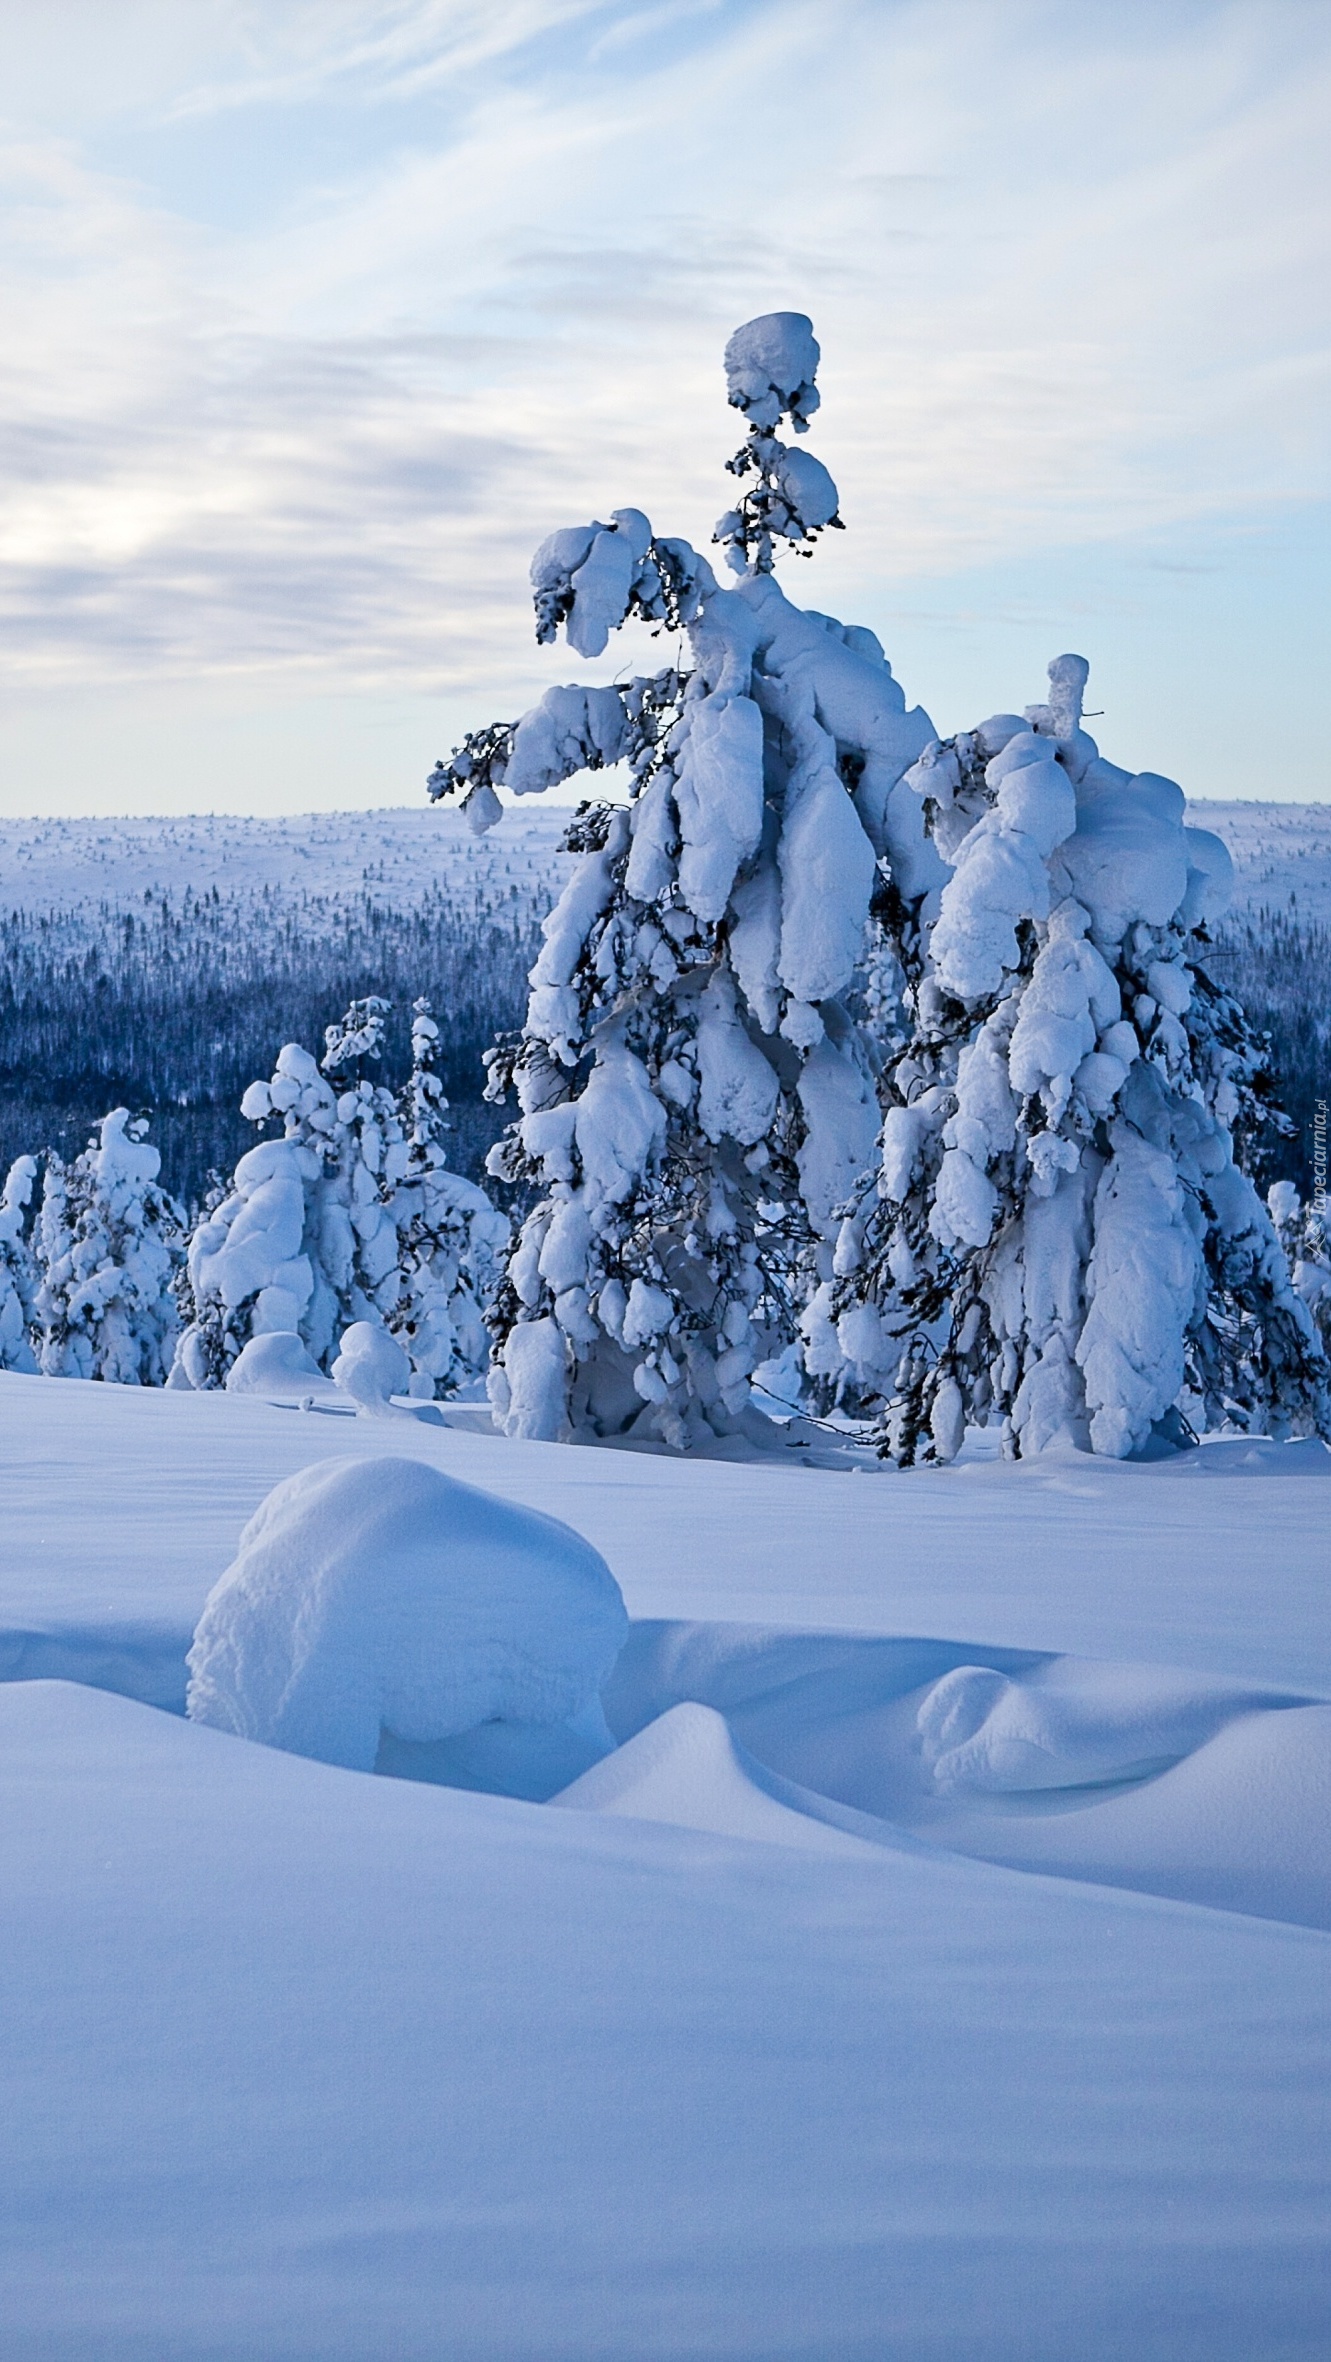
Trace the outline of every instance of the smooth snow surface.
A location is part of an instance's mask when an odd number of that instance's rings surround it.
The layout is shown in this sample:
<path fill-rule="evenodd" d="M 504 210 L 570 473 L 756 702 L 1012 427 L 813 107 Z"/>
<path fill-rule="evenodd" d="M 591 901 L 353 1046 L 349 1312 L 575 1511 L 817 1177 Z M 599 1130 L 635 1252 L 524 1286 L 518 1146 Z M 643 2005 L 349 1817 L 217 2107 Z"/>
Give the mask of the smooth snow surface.
<path fill-rule="evenodd" d="M 967 1456 L 945 1471 L 832 1473 L 800 1451 L 735 1464 L 509 1441 L 462 1426 L 378 1425 L 252 1394 L 173 1392 L 0 1376 L 5 1443 L 0 1541 L 1 2228 L 6 2362 L 731 2362 L 1322 2362 L 1329 2330 L 1331 1633 L 1326 1611 L 1329 1452 L 1243 1439 L 1145 1466 L 1058 1452 L 1023 1467 Z M 489 1495 L 441 1593 L 453 1636 L 494 1625 L 496 1538 L 505 1513 L 565 1518 L 567 1551 L 604 1554 L 634 1618 L 599 1697 L 564 1723 L 486 1721 L 437 1739 L 378 1733 L 377 1778 L 246 1741 L 182 1717 L 189 1633 L 266 1495 L 294 1506 L 270 1520 L 276 1593 L 304 1551 L 302 1670 L 399 1680 L 433 1713 L 459 1665 L 421 1534 L 467 1481 Z M 548 1609 L 549 1561 L 506 1591 L 515 1636 Z"/>
<path fill-rule="evenodd" d="M 916 1839 L 992 1860 L 1331 1929 L 1331 1707 L 1274 1691 L 1142 1665 L 1113 1665 L 1052 1656 L 1024 1662 L 1001 1650 L 979 1665 L 941 1642 L 841 1640 L 826 1634 L 784 1635 L 743 1627 L 639 1623 L 604 1695 L 613 1728 L 628 1744 L 569 1791 L 568 1802 L 745 1833 L 735 1798 L 743 1774 L 781 1781 L 781 1801 L 796 1811 L 848 1807 L 860 1835 Z M 674 1729 L 685 1697 L 709 1703 L 743 1770 L 728 1760 L 712 1727 Z"/>
<path fill-rule="evenodd" d="M 843 1855 L 866 1842 L 886 1841 L 889 1833 L 868 1817 L 845 1811 L 765 1770 L 735 1740 L 722 1714 L 692 1701 L 675 1706 L 551 1800 L 562 1807 L 660 1822 L 804 1850 Z"/>
<path fill-rule="evenodd" d="M 278 1484 L 245 1527 L 236 1559 L 210 1593 L 191 1648 L 187 1710 L 192 1720 L 349 1768 L 372 1769 L 384 1730 L 409 1743 L 445 1740 L 487 1722 L 559 1724 L 592 1706 L 625 1637 L 627 1621 L 618 1587 L 597 1552 L 556 1520 L 518 1509 L 410 1458 L 384 1457 L 317 1463 Z"/>
<path fill-rule="evenodd" d="M 7 1927 L 0 1960 L 5 2355 L 21 2362 L 626 2362 L 717 2356 L 785 2362 L 1253 2362 L 1326 2353 L 1331 2176 L 1325 2084 L 1328 1943 L 1307 1932 L 939 1857 L 854 1845 L 838 1856 L 349 1775 L 62 1683 L 0 1688 L 0 1883 Z"/>

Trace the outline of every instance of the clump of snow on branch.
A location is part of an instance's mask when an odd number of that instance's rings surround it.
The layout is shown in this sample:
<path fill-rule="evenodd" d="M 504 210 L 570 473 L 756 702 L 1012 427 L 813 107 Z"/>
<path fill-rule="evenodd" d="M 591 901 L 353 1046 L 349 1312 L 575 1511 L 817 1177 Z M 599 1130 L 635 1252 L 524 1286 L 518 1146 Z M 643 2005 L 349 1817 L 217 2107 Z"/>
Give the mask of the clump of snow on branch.
<path fill-rule="evenodd" d="M 815 1296 L 805 1320 L 808 1367 L 825 1382 L 883 1401 L 882 1448 L 902 1461 L 954 1457 L 968 1422 L 1001 1422 L 1009 1450 L 1024 1455 L 1061 1440 L 1120 1458 L 1185 1440 L 1180 1400 L 1191 1400 L 1206 1423 L 1301 1433 L 1328 1429 L 1328 1370 L 1305 1288 L 1292 1285 L 1280 1238 L 1235 1153 L 1272 1115 L 1263 1048 L 1207 967 L 1208 930 L 1229 897 L 1230 861 L 1219 839 L 1185 824 L 1182 790 L 1154 773 L 1129 774 L 1105 759 L 1080 723 L 1086 661 L 1067 655 L 1051 664 L 1049 700 L 925 749 L 904 780 L 944 869 L 941 890 L 901 893 L 897 931 L 910 1029 L 883 1067 L 885 1113 L 876 1178 L 846 1213 L 831 1281 Z"/>
<path fill-rule="evenodd" d="M 491 1722 L 545 1726 L 582 1721 L 609 1745 L 598 1696 L 627 1635 L 628 1621 L 618 1586 L 599 1554 L 567 1526 L 452 1479 L 418 1460 L 381 1456 L 317 1463 L 278 1484 L 243 1530 L 236 1559 L 209 1595 L 189 1655 L 188 1713 L 195 1721 L 346 1768 L 372 1770 L 384 1737 L 412 1743 L 439 1741 Z"/>
<path fill-rule="evenodd" d="M 909 711 L 874 634 L 792 606 L 770 571 L 778 548 L 802 548 L 838 517 L 835 487 L 819 464 L 775 440 L 783 416 L 802 434 L 816 406 L 817 346 L 803 316 L 777 313 L 739 330 L 727 350 L 727 385 L 751 432 L 732 467 L 748 488 L 717 534 L 742 579 L 722 590 L 707 561 L 682 542 L 660 540 L 637 510 L 550 536 L 532 564 L 538 638 L 563 632 L 579 654 L 600 654 L 609 632 L 632 616 L 685 633 L 690 663 L 610 689 L 556 688 L 519 722 L 476 733 L 430 780 L 431 794 L 461 793 L 488 824 L 498 815 L 495 787 L 537 793 L 578 773 L 625 762 L 632 786 L 627 806 L 585 806 L 568 840 L 584 857 L 546 923 L 522 1037 L 492 1057 L 490 1095 L 517 1094 L 519 1117 L 490 1159 L 496 1176 L 535 1191 L 497 1298 L 491 1394 L 499 1422 L 513 1435 L 655 1433 L 680 1448 L 751 1425 L 749 1376 L 792 1342 L 810 1289 L 830 1273 L 837 1208 L 872 1155 L 878 1124 L 874 1047 L 847 1006 L 884 860 L 922 892 L 944 877 L 903 774 L 933 737 L 926 715 Z"/>
<path fill-rule="evenodd" d="M 32 1307 L 40 1369 L 46 1374 L 142 1385 L 164 1384 L 176 1340 L 177 1313 L 173 1282 L 184 1253 L 183 1214 L 158 1183 L 161 1156 L 147 1138 L 147 1120 L 121 1108 L 108 1113 L 88 1147 L 70 1165 L 48 1153 L 35 1245 L 42 1275 Z"/>
<path fill-rule="evenodd" d="M 747 323 L 733 334 L 724 352 L 728 399 L 749 420 L 748 440 L 726 466 L 747 486 L 739 502 L 719 520 L 714 535 L 735 572 L 772 571 L 777 541 L 808 555 L 818 534 L 827 527 L 841 529 L 836 485 L 821 461 L 778 440 L 773 431 L 788 414 L 796 434 L 804 434 L 821 400 L 814 381 L 821 352 L 805 316 L 778 312 Z"/>

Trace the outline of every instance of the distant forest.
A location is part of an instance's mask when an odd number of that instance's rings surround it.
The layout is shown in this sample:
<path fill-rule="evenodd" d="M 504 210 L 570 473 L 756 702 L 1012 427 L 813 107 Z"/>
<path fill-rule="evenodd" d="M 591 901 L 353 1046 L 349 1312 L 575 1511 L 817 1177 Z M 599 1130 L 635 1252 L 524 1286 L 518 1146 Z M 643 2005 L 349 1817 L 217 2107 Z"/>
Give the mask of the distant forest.
<path fill-rule="evenodd" d="M 1277 1178 L 1291 1178 L 1306 1199 L 1313 1190 L 1312 1131 L 1316 1102 L 1331 1094 L 1331 929 L 1327 924 L 1264 908 L 1232 915 L 1223 926 L 1208 964 L 1217 979 L 1236 993 L 1256 1027 L 1270 1035 L 1281 1106 L 1298 1128 L 1294 1139 L 1272 1143 L 1257 1177 L 1264 1183 Z"/>
<path fill-rule="evenodd" d="M 522 887 L 469 889 L 464 900 L 437 884 L 411 909 L 392 908 L 370 890 L 354 895 L 297 895 L 279 887 L 178 898 L 147 889 L 140 907 L 0 916 L 0 1173 L 14 1156 L 52 1146 L 72 1156 L 109 1107 L 150 1111 L 166 1184 L 188 1206 L 200 1203 L 211 1168 L 226 1174 L 259 1135 L 238 1113 L 246 1084 L 269 1075 L 281 1043 L 295 1039 L 320 1056 L 326 1028 L 354 997 L 375 991 L 392 1002 L 382 1079 L 396 1085 L 408 1071 L 410 1007 L 418 994 L 429 998 L 441 1027 L 441 1074 L 450 1099 L 454 1166 L 475 1178 L 506 1113 L 482 1103 L 482 1055 L 497 1034 L 520 1025 L 541 916 Z M 1209 962 L 1271 1038 L 1283 1106 L 1298 1127 L 1296 1138 L 1268 1145 L 1259 1179 L 1290 1177 L 1310 1193 L 1312 1112 L 1331 1070 L 1331 927 L 1264 910 L 1228 921 Z"/>
<path fill-rule="evenodd" d="M 0 1164 L 49 1146 L 68 1156 L 80 1149 L 100 1116 L 119 1103 L 152 1114 L 152 1137 L 163 1153 L 163 1182 L 188 1206 L 200 1202 L 211 1168 L 226 1174 L 261 1134 L 238 1114 L 247 1083 L 270 1074 L 282 1043 L 294 1040 L 321 1056 L 325 1031 L 354 997 L 377 992 L 392 1002 L 381 1079 L 396 1085 L 408 1072 L 411 1005 L 419 995 L 430 1000 L 441 1029 L 439 1070 L 450 1099 L 455 1168 L 475 1176 L 505 1116 L 482 1102 L 482 1054 L 497 1033 L 520 1024 L 539 932 L 531 901 L 515 888 L 457 899 L 438 885 L 408 910 L 389 907 L 371 892 L 342 896 L 295 895 L 278 888 L 173 899 L 147 889 L 140 908 L 0 916 Z"/>

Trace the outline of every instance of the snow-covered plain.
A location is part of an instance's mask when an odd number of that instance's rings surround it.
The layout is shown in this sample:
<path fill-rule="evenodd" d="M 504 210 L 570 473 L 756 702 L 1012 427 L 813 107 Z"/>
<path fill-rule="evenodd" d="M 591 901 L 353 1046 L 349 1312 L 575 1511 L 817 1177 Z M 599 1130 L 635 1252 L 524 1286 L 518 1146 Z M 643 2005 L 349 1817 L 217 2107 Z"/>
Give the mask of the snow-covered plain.
<path fill-rule="evenodd" d="M 536 899 L 553 898 L 570 863 L 558 850 L 570 815 L 567 807 L 510 812 L 502 829 L 490 838 L 477 836 L 455 810 L 432 808 L 422 796 L 419 806 L 261 819 L 219 814 L 194 817 L 0 819 L 0 906 L 32 912 L 141 904 L 146 889 L 179 900 L 185 891 L 302 894 L 336 900 L 357 897 L 368 889 L 396 907 L 412 907 L 433 885 L 448 884 L 459 892 L 513 883 Z"/>
<path fill-rule="evenodd" d="M 4 2110 L 0 2110 L 6 2356 L 39 2357 L 561 2362 L 703 2356 L 961 2362 L 1234 2362 L 1323 2355 L 1331 2326 L 1327 2074 L 1331 2011 L 1331 1627 L 1326 1616 L 1331 1453 L 1238 1441 L 1144 1467 L 1067 1455 L 912 1472 L 717 1461 L 525 1443 L 401 1414 L 386 1426 L 317 1397 L 306 1412 L 245 1394 L 181 1394 L 4 1376 L 5 1516 L 0 1538 Z M 396 1779 L 307 1760 L 183 1719 L 186 1651 L 205 1600 L 270 1488 L 316 1460 L 391 1452 L 567 1521 L 609 1562 L 634 1621 L 602 1699 L 619 1748 L 546 1802 L 519 1764 L 500 1795 L 399 1751 Z"/>
<path fill-rule="evenodd" d="M 477 837 L 455 808 L 432 806 L 420 805 L 261 819 L 239 816 L 0 819 L 0 906 L 33 912 L 108 904 L 112 909 L 142 902 L 145 888 L 180 899 L 185 889 L 260 892 L 266 887 L 333 898 L 355 897 L 369 888 L 406 907 L 433 885 L 517 885 L 543 906 L 554 898 L 573 861 L 559 849 L 570 809 L 531 800 L 509 810 L 492 834 Z M 1312 803 L 1194 801 L 1188 819 L 1222 836 L 1236 862 L 1235 908 L 1289 907 L 1291 893 L 1305 918 L 1331 919 L 1331 805 Z"/>
<path fill-rule="evenodd" d="M 1275 803 L 1249 799 L 1245 801 L 1198 801 L 1189 805 L 1189 818 L 1223 837 L 1235 864 L 1235 912 L 1279 910 L 1307 921 L 1331 921 L 1331 807 L 1324 803 Z"/>

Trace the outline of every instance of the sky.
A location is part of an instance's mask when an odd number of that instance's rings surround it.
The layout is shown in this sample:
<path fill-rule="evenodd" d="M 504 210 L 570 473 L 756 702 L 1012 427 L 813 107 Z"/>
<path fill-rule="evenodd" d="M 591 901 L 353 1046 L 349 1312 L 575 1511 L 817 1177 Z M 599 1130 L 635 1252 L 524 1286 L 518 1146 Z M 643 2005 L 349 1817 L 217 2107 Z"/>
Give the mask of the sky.
<path fill-rule="evenodd" d="M 781 568 L 789 595 L 877 630 L 902 684 L 944 733 L 1040 697 L 1048 658 L 1071 647 L 1091 659 L 1092 728 L 1115 761 L 1176 776 L 1192 796 L 1331 798 L 1324 706 L 1329 582 L 1331 8 L 1310 0 L 519 0 L 19 0 L 0 24 L 0 812 L 265 811 L 415 803 L 430 765 L 470 728 L 523 711 L 551 682 L 658 666 L 672 651 L 634 627 L 595 665 L 533 643 L 526 565 L 547 531 L 631 504 L 707 549 L 740 424 L 725 406 L 721 348 L 738 322 L 776 307 L 809 312 L 824 350 L 812 448 L 836 475 L 847 531 Z"/>

